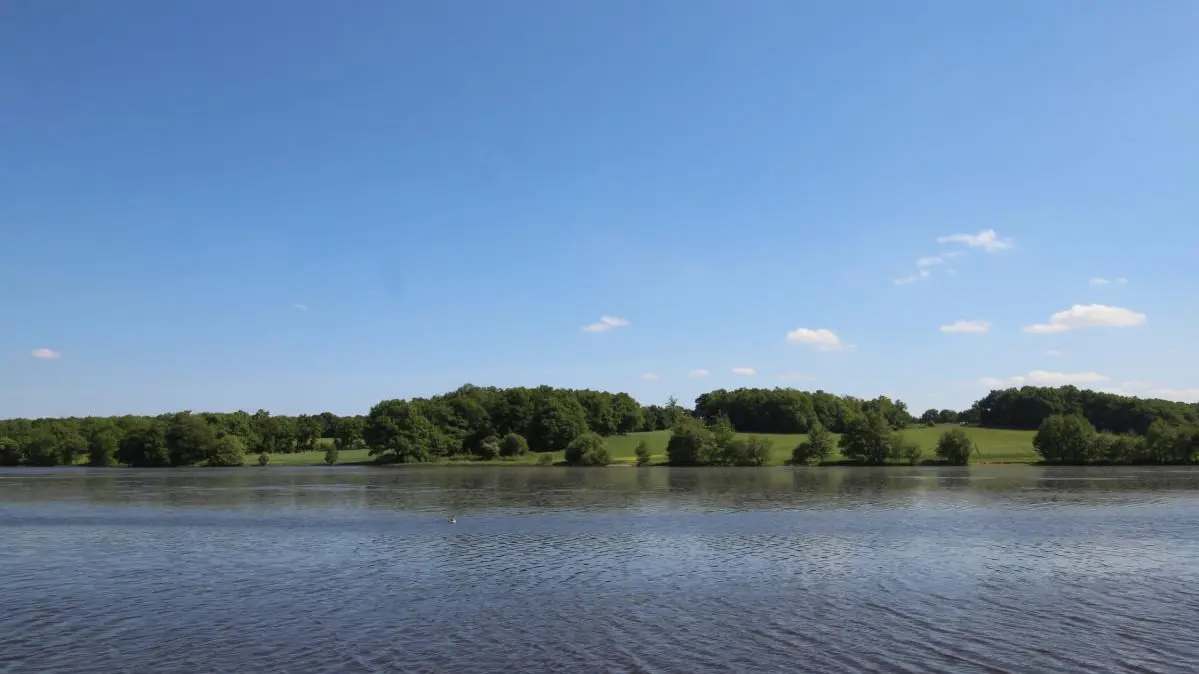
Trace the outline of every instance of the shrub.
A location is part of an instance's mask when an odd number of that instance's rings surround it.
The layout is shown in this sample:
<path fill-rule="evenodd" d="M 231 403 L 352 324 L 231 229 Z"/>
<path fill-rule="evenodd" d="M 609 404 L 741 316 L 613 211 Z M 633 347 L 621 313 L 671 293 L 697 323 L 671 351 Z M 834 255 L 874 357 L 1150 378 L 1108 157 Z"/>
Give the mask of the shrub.
<path fill-rule="evenodd" d="M 270 460 L 270 455 L 265 452 L 261 452 L 258 457 L 258 465 L 265 466 L 269 464 Z"/>
<path fill-rule="evenodd" d="M 529 450 L 529 446 L 527 441 L 522 435 L 515 433 L 509 433 L 505 437 L 500 445 L 499 450 L 500 455 L 507 457 L 518 457 L 527 454 Z"/>
<path fill-rule="evenodd" d="M 1046 462 L 1053 463 L 1080 464 L 1090 463 L 1092 457 L 1092 451 L 1097 449 L 1094 439 L 1096 434 L 1093 425 L 1080 415 L 1051 415 L 1044 420 L 1033 440 L 1033 446 Z"/>
<path fill-rule="evenodd" d="M 479 459 L 487 461 L 496 459 L 501 453 L 501 447 L 500 440 L 494 436 L 488 436 L 479 443 L 476 448 L 476 454 Z"/>
<path fill-rule="evenodd" d="M 869 465 L 882 465 L 892 453 L 893 445 L 890 426 L 882 414 L 873 411 L 868 413 L 856 415 L 849 419 L 839 442 L 842 454 L 848 459 Z"/>
<path fill-rule="evenodd" d="M 923 457 L 924 451 L 920 445 L 911 441 L 899 440 L 900 450 L 900 454 L 903 459 L 908 461 L 909 465 L 917 465 Z"/>
<path fill-rule="evenodd" d="M 607 466 L 610 462 L 610 455 L 601 436 L 593 432 L 587 432 L 577 437 L 568 444 L 565 451 L 565 459 L 568 465 L 583 466 Z"/>
<path fill-rule="evenodd" d="M 936 448 L 936 456 L 941 460 L 952 465 L 967 465 L 970 457 L 976 450 L 974 443 L 961 428 L 954 428 L 944 432 L 938 440 Z"/>
<path fill-rule="evenodd" d="M 759 436 L 755 435 L 748 438 L 736 438 L 726 443 L 721 454 L 721 462 L 726 465 L 735 466 L 763 466 L 769 458 L 769 453 L 772 443 Z"/>
<path fill-rule="evenodd" d="M 651 459 L 651 453 L 648 444 L 645 440 L 641 440 L 635 449 L 636 463 L 639 466 L 647 465 Z"/>
<path fill-rule="evenodd" d="M 245 443 L 241 437 L 234 435 L 226 435 L 216 440 L 212 449 L 207 458 L 207 465 L 217 467 L 240 466 L 244 465 Z"/>
<path fill-rule="evenodd" d="M 821 463 L 827 460 L 833 451 L 834 442 L 831 434 L 820 423 L 815 423 L 809 430 L 807 439 L 796 446 L 793 450 L 790 462 L 794 465 L 804 465 L 812 462 Z"/>
<path fill-rule="evenodd" d="M 340 449 L 338 448 L 339 443 L 333 442 L 328 445 L 324 457 L 324 463 L 329 466 L 333 466 L 338 462 Z"/>
<path fill-rule="evenodd" d="M 689 417 L 680 417 L 672 428 L 672 433 L 666 449 L 668 464 L 679 466 L 690 466 L 701 465 L 711 462 L 715 445 L 712 432 L 696 419 Z"/>
<path fill-rule="evenodd" d="M 543 453 L 538 456 L 537 464 L 541 466 L 552 466 L 554 463 L 554 455 L 551 453 Z"/>

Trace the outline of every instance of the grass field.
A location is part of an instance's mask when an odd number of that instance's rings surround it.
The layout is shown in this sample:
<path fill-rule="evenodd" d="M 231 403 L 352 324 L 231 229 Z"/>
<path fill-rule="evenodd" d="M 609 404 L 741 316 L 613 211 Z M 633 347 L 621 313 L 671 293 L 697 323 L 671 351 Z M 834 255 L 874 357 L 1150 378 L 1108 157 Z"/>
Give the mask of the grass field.
<path fill-rule="evenodd" d="M 971 463 L 985 464 L 1020 463 L 1038 463 L 1039 458 L 1032 447 L 1033 431 L 1019 431 L 963 427 L 964 432 L 976 443 L 978 454 L 971 458 Z M 666 448 L 670 435 L 669 431 L 654 431 L 606 438 L 607 446 L 615 464 L 635 464 L 635 448 L 642 440 L 646 441 L 651 451 L 653 463 L 664 463 L 666 459 Z M 944 431 L 955 426 L 919 427 L 908 428 L 903 433 L 905 438 L 918 444 L 925 450 L 924 460 L 933 460 L 937 440 Z M 769 465 L 783 465 L 789 457 L 793 447 L 805 439 L 804 435 L 787 435 L 763 434 L 773 443 Z M 303 466 L 324 464 L 324 448 L 316 451 L 291 454 L 271 454 L 271 465 Z M 465 459 L 453 459 L 443 462 L 454 464 L 532 465 L 536 463 L 539 455 L 531 454 L 521 458 L 483 462 Z M 363 463 L 372 461 L 365 449 L 343 451 L 339 457 L 339 464 Z M 248 454 L 247 463 L 253 466 L 257 457 Z M 563 460 L 562 452 L 557 452 L 554 456 L 556 463 Z M 835 461 L 841 459 L 838 454 L 829 459 Z"/>

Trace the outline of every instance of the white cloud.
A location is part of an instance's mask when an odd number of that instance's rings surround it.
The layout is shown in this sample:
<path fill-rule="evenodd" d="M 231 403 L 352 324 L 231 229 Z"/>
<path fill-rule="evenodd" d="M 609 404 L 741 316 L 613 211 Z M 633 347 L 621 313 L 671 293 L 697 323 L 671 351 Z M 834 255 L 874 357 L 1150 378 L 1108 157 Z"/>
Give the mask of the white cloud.
<path fill-rule="evenodd" d="M 964 254 L 960 251 L 947 251 L 940 254 L 940 257 L 947 259 L 953 259 L 958 257 Z"/>
<path fill-rule="evenodd" d="M 1055 313 L 1051 316 L 1048 323 L 1025 326 L 1022 332 L 1039 334 L 1065 332 L 1069 330 L 1102 327 L 1129 327 L 1144 324 L 1147 315 L 1134 312 L 1127 309 L 1096 304 L 1080 305 L 1075 304 L 1070 309 Z"/>
<path fill-rule="evenodd" d="M 985 333 L 989 331 L 991 327 L 990 323 L 985 321 L 957 320 L 953 323 L 940 326 L 940 331 L 948 333 Z"/>
<path fill-rule="evenodd" d="M 918 273 L 921 278 L 927 278 L 929 277 L 931 273 L 928 269 L 922 269 L 924 268 L 920 269 Z"/>
<path fill-rule="evenodd" d="M 910 275 L 893 279 L 892 283 L 895 285 L 904 285 L 913 283 L 918 280 L 918 276 L 914 275 Z"/>
<path fill-rule="evenodd" d="M 918 259 L 916 263 L 918 267 L 924 267 L 937 265 L 943 263 L 944 259 L 940 256 L 929 256 Z"/>
<path fill-rule="evenodd" d="M 1089 372 L 1069 373 L 1034 370 L 1023 376 L 1015 376 L 1004 379 L 989 377 L 985 377 L 979 380 L 980 384 L 990 388 L 998 388 L 1028 384 L 1040 386 L 1084 385 L 1107 381 L 1111 378 L 1101 373 Z"/>
<path fill-rule="evenodd" d="M 1188 403 L 1199 403 L 1199 388 L 1187 388 L 1183 389 L 1175 388 L 1155 388 L 1147 391 L 1149 397 Z"/>
<path fill-rule="evenodd" d="M 1011 248 L 1013 244 L 1010 239 L 1000 239 L 994 229 L 981 230 L 978 234 L 956 234 L 936 238 L 937 242 L 943 244 L 952 243 L 961 244 L 971 247 L 983 248 L 987 252 L 994 252 Z"/>
<path fill-rule="evenodd" d="M 808 374 L 800 372 L 789 372 L 787 373 L 782 373 L 776 376 L 779 380 L 790 381 L 806 380 L 811 378 Z"/>
<path fill-rule="evenodd" d="M 732 373 L 739 375 L 751 376 L 756 374 L 755 368 L 745 367 L 738 367 L 732 369 Z"/>
<path fill-rule="evenodd" d="M 645 373 L 640 375 L 641 379 L 649 381 L 657 380 L 660 377 L 655 373 Z"/>
<path fill-rule="evenodd" d="M 305 312 L 309 310 L 308 306 L 304 304 L 294 304 L 293 307 L 298 310 L 300 311 L 304 311 Z"/>
<path fill-rule="evenodd" d="M 1047 356 L 1054 357 L 1065 355 L 1063 351 L 1055 349 L 1047 349 L 1043 354 Z"/>
<path fill-rule="evenodd" d="M 61 356 L 60 352 L 47 348 L 39 348 L 33 350 L 30 354 L 33 358 L 40 359 L 59 359 Z"/>
<path fill-rule="evenodd" d="M 1127 279 L 1123 277 L 1112 279 L 1098 277 L 1090 279 L 1089 284 L 1099 286 L 1113 284 L 1123 284 L 1127 283 Z"/>
<path fill-rule="evenodd" d="M 820 329 L 798 328 L 787 333 L 787 341 L 813 346 L 819 350 L 838 350 L 844 348 L 838 336 L 831 330 L 822 328 Z"/>
<path fill-rule="evenodd" d="M 598 322 L 588 324 L 581 329 L 586 332 L 604 332 L 614 328 L 623 327 L 630 325 L 629 321 L 622 318 L 610 316 L 601 316 Z"/>
<path fill-rule="evenodd" d="M 690 372 L 688 376 L 693 377 L 706 377 L 710 375 L 709 371 L 702 369 L 695 369 Z"/>

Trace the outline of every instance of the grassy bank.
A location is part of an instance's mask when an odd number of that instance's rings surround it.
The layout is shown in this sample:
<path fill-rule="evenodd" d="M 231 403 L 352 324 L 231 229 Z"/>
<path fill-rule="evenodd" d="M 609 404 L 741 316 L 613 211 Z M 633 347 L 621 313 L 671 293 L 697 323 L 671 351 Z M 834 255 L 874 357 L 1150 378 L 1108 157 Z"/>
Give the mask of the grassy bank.
<path fill-rule="evenodd" d="M 1032 448 L 1033 431 L 1019 431 L 965 427 L 963 429 L 976 445 L 980 453 L 970 459 L 972 463 L 1008 463 L 1025 464 L 1039 462 L 1039 457 Z M 666 448 L 670 435 L 668 430 L 607 437 L 606 442 L 614 464 L 634 464 L 636 446 L 644 440 L 650 448 L 653 463 L 664 463 L 666 459 Z M 905 438 L 918 444 L 925 450 L 925 460 L 933 459 L 937 440 L 944 431 L 955 426 L 921 427 L 910 428 L 904 431 Z M 773 442 L 769 465 L 783 465 L 789 457 L 793 447 L 805 439 L 805 435 L 762 434 Z M 271 454 L 271 465 L 303 466 L 323 465 L 324 453 L 323 449 L 317 451 L 288 454 Z M 531 454 L 518 459 L 484 462 L 450 459 L 441 463 L 454 464 L 460 463 L 505 465 L 536 464 L 539 455 Z M 372 460 L 365 450 L 352 450 L 340 453 L 339 464 L 363 463 Z M 555 454 L 555 461 L 563 461 L 562 452 Z M 253 464 L 256 457 L 248 455 L 247 462 Z M 830 459 L 835 462 L 842 457 L 835 455 Z"/>

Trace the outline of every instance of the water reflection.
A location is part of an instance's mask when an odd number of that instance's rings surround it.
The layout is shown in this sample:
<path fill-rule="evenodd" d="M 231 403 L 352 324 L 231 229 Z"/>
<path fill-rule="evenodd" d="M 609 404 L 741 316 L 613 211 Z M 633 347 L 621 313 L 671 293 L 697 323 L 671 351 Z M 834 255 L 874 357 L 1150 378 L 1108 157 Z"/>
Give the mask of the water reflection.
<path fill-rule="evenodd" d="M 290 468 L 218 470 L 0 470 L 0 671 L 77 672 L 143 671 L 372 672 L 614 671 L 618 672 L 833 671 L 992 672 L 1195 671 L 1199 641 L 1189 627 L 1199 615 L 1199 471 L 1184 469 L 1015 467 L 839 469 Z"/>

